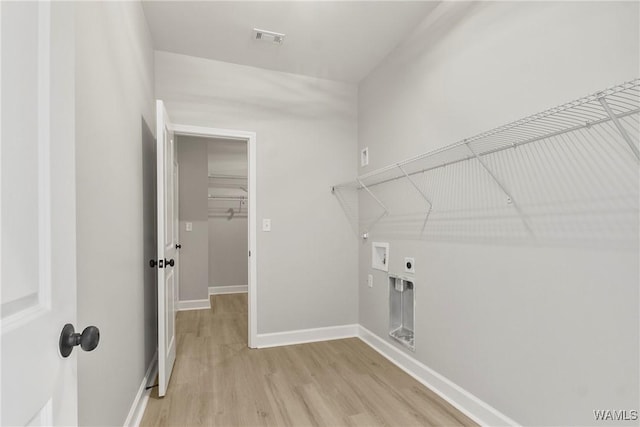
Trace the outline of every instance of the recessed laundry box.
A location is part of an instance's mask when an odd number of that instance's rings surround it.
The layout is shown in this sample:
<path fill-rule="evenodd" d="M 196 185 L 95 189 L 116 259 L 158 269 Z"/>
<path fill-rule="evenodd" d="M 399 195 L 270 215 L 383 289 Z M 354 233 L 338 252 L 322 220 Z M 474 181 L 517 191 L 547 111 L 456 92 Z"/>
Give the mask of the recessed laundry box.
<path fill-rule="evenodd" d="M 372 242 L 372 268 L 375 269 L 387 272 L 389 271 L 388 263 L 389 257 L 389 243 L 379 242 Z"/>
<path fill-rule="evenodd" d="M 405 278 L 389 274 L 389 335 L 406 347 L 415 352 L 414 328 L 415 320 L 415 309 L 414 286 L 412 279 Z"/>

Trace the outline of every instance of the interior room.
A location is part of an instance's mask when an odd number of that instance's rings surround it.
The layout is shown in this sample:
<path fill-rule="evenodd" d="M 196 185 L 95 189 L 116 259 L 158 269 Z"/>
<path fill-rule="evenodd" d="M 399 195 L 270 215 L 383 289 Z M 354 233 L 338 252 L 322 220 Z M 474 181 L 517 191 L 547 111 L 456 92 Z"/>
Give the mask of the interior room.
<path fill-rule="evenodd" d="M 1 365 L 0 424 L 10 426 L 255 426 L 399 426 L 633 426 L 640 419 L 640 3 L 621 1 L 146 1 L 0 2 L 1 86 Z"/>

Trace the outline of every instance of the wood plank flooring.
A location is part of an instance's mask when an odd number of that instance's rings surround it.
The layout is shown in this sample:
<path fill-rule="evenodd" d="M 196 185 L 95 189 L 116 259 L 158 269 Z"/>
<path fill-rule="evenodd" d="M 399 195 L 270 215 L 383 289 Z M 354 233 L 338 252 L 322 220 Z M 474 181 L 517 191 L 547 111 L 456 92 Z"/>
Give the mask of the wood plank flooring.
<path fill-rule="evenodd" d="M 476 426 L 474 422 L 384 358 L 359 339 L 355 338 L 266 349 L 248 349 L 247 344 L 247 294 L 211 296 L 212 310 L 179 311 L 176 324 L 178 337 L 177 358 L 167 395 L 158 399 L 156 387 L 151 395 L 141 425 L 146 426 Z"/>

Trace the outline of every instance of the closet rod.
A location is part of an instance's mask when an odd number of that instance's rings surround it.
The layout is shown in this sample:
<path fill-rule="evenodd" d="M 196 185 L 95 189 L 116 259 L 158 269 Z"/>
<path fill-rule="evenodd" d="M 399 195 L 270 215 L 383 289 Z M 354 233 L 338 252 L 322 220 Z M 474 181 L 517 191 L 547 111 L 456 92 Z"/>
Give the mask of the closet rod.
<path fill-rule="evenodd" d="M 208 196 L 209 201 L 210 200 L 237 201 L 243 201 L 248 200 L 246 197 L 242 196 Z"/>
<path fill-rule="evenodd" d="M 207 176 L 209 177 L 207 178 L 214 179 L 231 179 L 246 180 L 247 176 L 234 175 L 216 174 L 211 174 Z"/>

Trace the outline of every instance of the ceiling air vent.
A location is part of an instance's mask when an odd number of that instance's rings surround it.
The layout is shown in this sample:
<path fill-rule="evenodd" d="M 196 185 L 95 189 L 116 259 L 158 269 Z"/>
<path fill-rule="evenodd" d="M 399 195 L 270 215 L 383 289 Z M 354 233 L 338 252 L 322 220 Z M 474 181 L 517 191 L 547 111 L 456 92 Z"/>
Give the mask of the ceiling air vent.
<path fill-rule="evenodd" d="M 260 40 L 270 42 L 276 44 L 282 44 L 285 36 L 285 34 L 254 28 L 253 32 L 256 40 Z"/>

